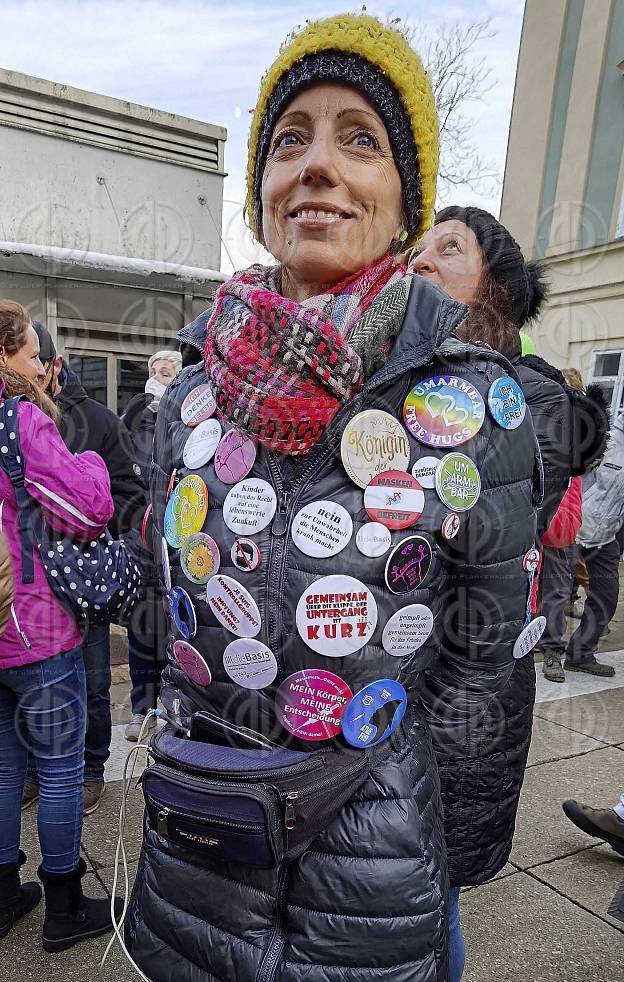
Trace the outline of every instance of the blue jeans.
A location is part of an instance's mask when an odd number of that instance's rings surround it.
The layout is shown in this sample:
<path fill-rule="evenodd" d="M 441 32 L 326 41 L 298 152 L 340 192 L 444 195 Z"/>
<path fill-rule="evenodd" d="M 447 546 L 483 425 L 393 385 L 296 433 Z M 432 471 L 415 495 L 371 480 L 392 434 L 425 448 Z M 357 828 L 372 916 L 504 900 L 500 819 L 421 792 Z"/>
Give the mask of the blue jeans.
<path fill-rule="evenodd" d="M 108 626 L 93 626 L 84 637 L 82 650 L 87 692 L 87 718 L 84 759 L 84 783 L 102 783 L 104 779 L 104 766 L 110 755 L 112 728 L 110 700 L 111 673 L 110 662 L 110 630 Z M 27 779 L 33 783 L 38 783 L 37 770 L 32 753 L 28 762 Z"/>
<path fill-rule="evenodd" d="M 450 888 L 449 893 L 449 975 L 450 982 L 460 982 L 462 977 L 465 963 L 465 943 L 461 926 L 459 906 L 460 888 Z"/>
<path fill-rule="evenodd" d="M 22 791 L 26 774 L 29 745 L 34 756 L 39 780 L 40 794 L 38 813 L 38 831 L 44 870 L 53 873 L 72 872 L 78 866 L 83 808 L 83 780 L 86 709 L 86 687 L 82 651 L 77 649 L 30 665 L 0 670 L 0 864 L 17 862 L 20 840 Z"/>

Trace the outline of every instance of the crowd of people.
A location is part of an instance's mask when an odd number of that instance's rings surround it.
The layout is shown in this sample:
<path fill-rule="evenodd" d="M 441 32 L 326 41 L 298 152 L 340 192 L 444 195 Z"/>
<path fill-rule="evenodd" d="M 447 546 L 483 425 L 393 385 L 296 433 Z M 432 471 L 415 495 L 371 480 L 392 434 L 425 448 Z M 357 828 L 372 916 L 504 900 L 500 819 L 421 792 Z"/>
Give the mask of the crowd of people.
<path fill-rule="evenodd" d="M 465 965 L 459 890 L 492 880 L 508 860 L 531 737 L 536 678 L 533 652 L 540 644 L 546 680 L 564 682 L 566 670 L 612 675 L 595 654 L 617 605 L 624 501 L 624 422 L 610 420 L 601 394 L 522 347 L 549 291 L 543 267 L 526 259 L 511 232 L 482 208 L 451 206 L 434 213 L 439 130 L 433 95 L 423 64 L 400 32 L 363 13 L 310 23 L 287 41 L 261 83 L 249 138 L 247 213 L 252 232 L 276 262 L 239 272 L 219 288 L 213 307 L 179 333 L 178 350 L 157 351 L 148 362 L 148 381 L 120 418 L 88 397 L 43 326 L 15 301 L 0 301 L 0 484 L 3 545 L 0 562 L 0 939 L 42 899 L 39 884 L 20 882 L 20 810 L 38 802 L 39 876 L 45 893 L 44 948 L 53 953 L 112 929 L 109 903 L 82 895 L 81 822 L 100 805 L 111 738 L 110 623 L 118 614 L 86 598 L 97 555 L 103 580 L 114 578 L 111 543 L 123 544 L 133 595 L 126 605 L 132 716 L 124 735 L 132 742 L 154 728 L 149 711 L 160 697 L 169 725 L 151 741 L 156 765 L 148 769 L 143 849 L 124 932 L 128 953 L 152 982 L 362 980 L 459 982 Z M 624 806 L 600 811 L 569 801 L 564 810 L 582 828 L 624 848 Z M 578 626 L 566 644 L 566 619 L 579 583 L 587 596 Z"/>

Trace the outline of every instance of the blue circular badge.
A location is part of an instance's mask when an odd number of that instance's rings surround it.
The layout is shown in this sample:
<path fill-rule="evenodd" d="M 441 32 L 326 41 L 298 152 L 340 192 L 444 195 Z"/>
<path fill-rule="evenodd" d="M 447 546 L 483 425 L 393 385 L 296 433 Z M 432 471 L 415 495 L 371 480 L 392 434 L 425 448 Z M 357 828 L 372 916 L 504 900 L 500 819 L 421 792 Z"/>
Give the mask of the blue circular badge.
<path fill-rule="evenodd" d="M 361 748 L 367 748 L 375 746 L 391 736 L 400 724 L 407 709 L 407 694 L 402 685 L 396 681 L 388 679 L 381 679 L 368 684 L 351 699 L 344 710 L 341 723 L 343 736 L 350 745 Z"/>
<path fill-rule="evenodd" d="M 181 587 L 174 587 L 168 594 L 172 617 L 177 630 L 182 635 L 183 639 L 187 641 L 194 637 L 197 629 L 197 621 L 195 612 L 191 598 L 187 592 Z"/>
<path fill-rule="evenodd" d="M 493 418 L 502 428 L 513 430 L 520 426 L 524 419 L 526 412 L 526 402 L 525 397 L 519 384 L 509 376 L 502 376 L 494 381 L 490 387 L 488 394 L 488 405 Z"/>

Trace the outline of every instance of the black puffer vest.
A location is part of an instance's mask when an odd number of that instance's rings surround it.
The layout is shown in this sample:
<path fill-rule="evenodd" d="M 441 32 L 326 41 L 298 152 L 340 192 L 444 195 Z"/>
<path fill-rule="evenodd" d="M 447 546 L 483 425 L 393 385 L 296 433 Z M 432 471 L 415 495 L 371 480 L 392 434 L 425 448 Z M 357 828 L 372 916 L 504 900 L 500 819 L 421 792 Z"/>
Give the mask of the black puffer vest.
<path fill-rule="evenodd" d="M 209 509 L 204 528 L 220 546 L 222 572 L 244 583 L 258 606 L 262 623 L 258 638 L 272 649 L 279 665 L 275 683 L 257 692 L 234 684 L 223 669 L 223 651 L 232 638 L 181 572 L 178 558 L 171 558 L 172 581 L 192 594 L 199 623 L 193 643 L 210 665 L 213 682 L 205 689 L 188 680 L 170 655 L 164 678 L 163 701 L 183 715 L 205 708 L 289 743 L 289 737 L 276 721 L 275 690 L 285 677 L 300 669 L 321 668 L 343 677 L 355 693 L 374 679 L 398 679 L 408 692 L 414 720 L 403 744 L 389 754 L 327 828 L 298 860 L 271 871 L 207 859 L 200 865 L 156 830 L 146 817 L 144 842 L 126 933 L 131 955 L 153 982 L 395 982 L 446 982 L 446 864 L 438 777 L 421 699 L 425 671 L 436 662 L 461 661 L 468 675 L 511 670 L 513 644 L 524 625 L 529 587 L 521 560 L 535 539 L 535 498 L 534 435 L 529 416 L 514 433 L 496 426 L 488 413 L 479 434 L 458 449 L 472 458 L 481 472 L 482 494 L 474 508 L 462 516 L 459 534 L 447 542 L 440 533 L 447 510 L 434 490 L 426 490 L 424 511 L 413 528 L 392 532 L 392 547 L 410 534 L 424 535 L 434 552 L 427 584 L 405 595 L 391 594 L 383 577 L 388 557 L 366 558 L 355 546 L 356 531 L 368 520 L 361 490 L 348 478 L 340 459 L 341 436 L 347 422 L 363 409 L 381 409 L 401 419 L 404 400 L 416 382 L 436 374 L 454 374 L 478 390 L 485 401 L 492 381 L 509 371 L 509 364 L 495 353 L 469 347 L 449 337 L 466 312 L 430 283 L 415 278 L 402 331 L 389 361 L 342 410 L 309 455 L 292 463 L 287 479 L 278 456 L 259 450 L 251 476 L 269 481 L 278 495 L 277 513 L 269 527 L 254 536 L 262 559 L 257 570 L 240 573 L 229 557 L 235 535 L 223 524 L 222 507 L 229 488 L 217 478 L 212 462 L 198 470 L 208 487 Z M 377 627 L 365 647 L 347 657 L 325 657 L 302 642 L 294 620 L 298 600 L 322 576 L 341 573 L 358 578 L 374 595 L 378 612 Z M 183 477 L 182 451 L 189 432 L 179 418 L 183 398 L 206 377 L 202 365 L 185 370 L 168 388 L 158 413 L 151 483 L 156 531 L 160 543 L 170 474 L 175 467 Z M 302 506 L 321 499 L 343 505 L 353 519 L 353 536 L 346 548 L 331 559 L 312 559 L 298 550 L 291 537 L 292 520 Z M 401 659 L 387 654 L 381 643 L 384 625 L 397 610 L 413 602 L 428 605 L 436 620 L 432 635 L 415 653 Z M 410 465 L 423 454 L 442 457 L 449 448 L 425 448 L 409 435 Z"/>

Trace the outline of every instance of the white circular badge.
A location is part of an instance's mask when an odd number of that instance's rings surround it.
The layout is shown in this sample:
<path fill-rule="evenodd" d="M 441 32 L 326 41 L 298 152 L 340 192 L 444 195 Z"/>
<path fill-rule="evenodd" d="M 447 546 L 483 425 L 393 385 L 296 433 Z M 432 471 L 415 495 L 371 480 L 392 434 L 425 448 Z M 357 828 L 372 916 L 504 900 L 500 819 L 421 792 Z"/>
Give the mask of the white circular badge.
<path fill-rule="evenodd" d="M 182 405 L 181 412 L 181 419 L 188 427 L 194 427 L 208 419 L 214 414 L 216 407 L 216 403 L 211 388 L 207 383 L 203 383 L 191 391 L 185 399 Z"/>
<path fill-rule="evenodd" d="M 302 553 L 315 558 L 326 558 L 337 554 L 342 551 L 351 539 L 353 528 L 352 518 L 344 507 L 329 500 L 314 501 L 303 507 L 294 518 L 291 533 L 294 543 Z"/>
<path fill-rule="evenodd" d="M 251 535 L 259 532 L 266 528 L 274 516 L 277 505 L 277 498 L 275 490 L 268 482 L 257 478 L 250 478 L 238 483 L 228 492 L 223 505 L 223 519 L 227 527 L 238 535 Z"/>
<path fill-rule="evenodd" d="M 423 488 L 431 489 L 435 488 L 436 474 L 440 463 L 440 459 L 432 456 L 423 456 L 416 461 L 412 468 L 412 474 L 418 481 Z"/>
<path fill-rule="evenodd" d="M 377 605 L 372 593 L 361 581 L 346 575 L 331 575 L 315 581 L 299 599 L 296 611 L 296 622 L 299 633 L 304 642 L 313 650 L 328 657 L 342 657 L 354 653 L 368 643 L 377 625 Z"/>
<path fill-rule="evenodd" d="M 165 588 L 168 593 L 171 590 L 172 586 L 168 546 L 167 539 L 163 536 L 161 541 L 162 547 L 162 555 L 163 577 Z"/>
<path fill-rule="evenodd" d="M 232 633 L 242 638 L 251 638 L 256 636 L 261 628 L 261 617 L 257 606 L 252 596 L 237 580 L 222 574 L 216 574 L 208 582 L 205 595 L 207 603 L 218 621 Z"/>
<path fill-rule="evenodd" d="M 277 674 L 278 668 L 276 659 L 272 651 L 264 644 L 253 639 L 239 638 L 228 645 L 223 654 L 223 665 L 229 677 L 235 682 L 245 688 L 252 689 L 260 689 L 272 684 Z"/>
<path fill-rule="evenodd" d="M 383 556 L 387 552 L 391 545 L 392 539 L 391 534 L 388 528 L 378 522 L 368 522 L 360 528 L 356 536 L 356 546 L 362 554 L 368 557 L 374 558 Z"/>
<path fill-rule="evenodd" d="M 192 470 L 202 467 L 213 457 L 221 438 L 222 430 L 218 419 L 209 419 L 198 424 L 192 431 L 184 446 L 183 460 L 186 467 Z"/>
<path fill-rule="evenodd" d="M 513 652 L 513 657 L 519 659 L 523 657 L 533 650 L 539 641 L 546 627 L 546 617 L 542 616 L 538 616 L 525 627 L 514 643 Z"/>
<path fill-rule="evenodd" d="M 385 651 L 393 656 L 401 657 L 411 654 L 420 648 L 429 637 L 433 629 L 434 618 L 431 610 L 423 604 L 414 604 L 403 608 L 395 613 L 385 625 L 382 636 L 382 644 Z"/>

